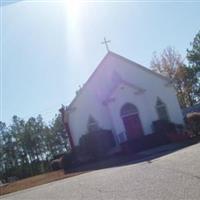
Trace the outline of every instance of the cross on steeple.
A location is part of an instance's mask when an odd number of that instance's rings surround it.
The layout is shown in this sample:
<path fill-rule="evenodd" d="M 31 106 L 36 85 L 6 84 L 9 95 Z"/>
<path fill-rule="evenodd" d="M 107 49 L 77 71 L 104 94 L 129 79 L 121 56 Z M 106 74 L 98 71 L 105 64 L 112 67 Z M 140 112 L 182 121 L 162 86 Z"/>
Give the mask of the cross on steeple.
<path fill-rule="evenodd" d="M 105 36 L 104 39 L 104 41 L 100 43 L 102 44 L 105 44 L 107 50 L 109 53 L 109 50 L 108 43 L 112 43 L 111 42 L 110 40 L 106 40 Z"/>

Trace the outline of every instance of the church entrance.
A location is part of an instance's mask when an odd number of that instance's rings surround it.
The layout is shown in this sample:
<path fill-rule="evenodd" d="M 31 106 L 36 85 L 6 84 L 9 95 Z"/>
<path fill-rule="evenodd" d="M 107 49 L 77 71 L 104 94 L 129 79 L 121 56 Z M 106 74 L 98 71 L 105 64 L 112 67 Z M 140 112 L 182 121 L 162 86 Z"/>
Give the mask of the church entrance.
<path fill-rule="evenodd" d="M 128 140 L 135 139 L 141 137 L 143 135 L 143 131 L 141 123 L 139 116 L 139 114 L 136 106 L 130 103 L 127 103 L 122 107 L 121 112 L 121 117 L 123 121 L 126 132 L 126 133 Z"/>

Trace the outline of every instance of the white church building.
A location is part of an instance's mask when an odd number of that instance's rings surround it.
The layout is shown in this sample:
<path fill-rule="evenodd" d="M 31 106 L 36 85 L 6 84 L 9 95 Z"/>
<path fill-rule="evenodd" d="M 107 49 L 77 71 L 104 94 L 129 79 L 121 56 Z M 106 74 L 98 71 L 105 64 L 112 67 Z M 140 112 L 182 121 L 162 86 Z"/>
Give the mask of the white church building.
<path fill-rule="evenodd" d="M 159 119 L 167 119 L 178 124 L 183 124 L 183 116 L 177 99 L 175 90 L 170 82 L 167 78 L 160 75 L 145 67 L 115 53 L 108 51 L 108 52 L 96 69 L 81 89 L 77 92 L 76 96 L 68 107 L 68 122 L 73 142 L 75 146 L 79 144 L 79 140 L 82 135 L 87 133 L 88 126 L 93 126 L 96 122 L 100 128 L 104 129 L 111 130 L 115 139 L 116 144 L 119 144 L 128 140 L 152 133 L 152 122 Z"/>

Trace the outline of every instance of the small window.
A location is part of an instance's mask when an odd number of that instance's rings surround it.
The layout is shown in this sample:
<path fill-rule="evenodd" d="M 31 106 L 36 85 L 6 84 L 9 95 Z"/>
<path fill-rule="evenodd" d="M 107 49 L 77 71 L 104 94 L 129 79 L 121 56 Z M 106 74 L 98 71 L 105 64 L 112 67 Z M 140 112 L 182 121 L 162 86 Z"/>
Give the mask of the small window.
<path fill-rule="evenodd" d="M 164 102 L 159 98 L 157 98 L 156 106 L 156 110 L 158 115 L 159 120 L 165 120 L 169 121 L 169 116 L 167 110 L 167 108 Z"/>
<path fill-rule="evenodd" d="M 88 119 L 88 123 L 87 124 L 88 131 L 95 131 L 99 129 L 97 121 L 95 120 L 93 116 L 90 115 Z"/>

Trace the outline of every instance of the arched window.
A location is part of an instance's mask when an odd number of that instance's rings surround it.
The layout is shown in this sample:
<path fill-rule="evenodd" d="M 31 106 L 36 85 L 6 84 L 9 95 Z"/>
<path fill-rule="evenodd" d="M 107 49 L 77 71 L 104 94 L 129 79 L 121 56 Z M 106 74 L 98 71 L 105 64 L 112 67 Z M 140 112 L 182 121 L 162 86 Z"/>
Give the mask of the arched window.
<path fill-rule="evenodd" d="M 136 106 L 130 103 L 125 103 L 127 104 L 123 105 L 122 109 L 121 107 L 120 115 L 123 117 L 124 116 L 128 116 L 129 115 L 138 113 L 138 110 Z"/>
<path fill-rule="evenodd" d="M 95 131 L 99 129 L 98 123 L 97 122 L 93 116 L 91 115 L 89 115 L 88 121 L 87 125 L 88 131 Z"/>
<path fill-rule="evenodd" d="M 164 102 L 159 98 L 157 98 L 156 105 L 156 109 L 158 116 L 159 120 L 165 120 L 169 121 L 169 116 L 167 110 L 167 108 Z"/>

